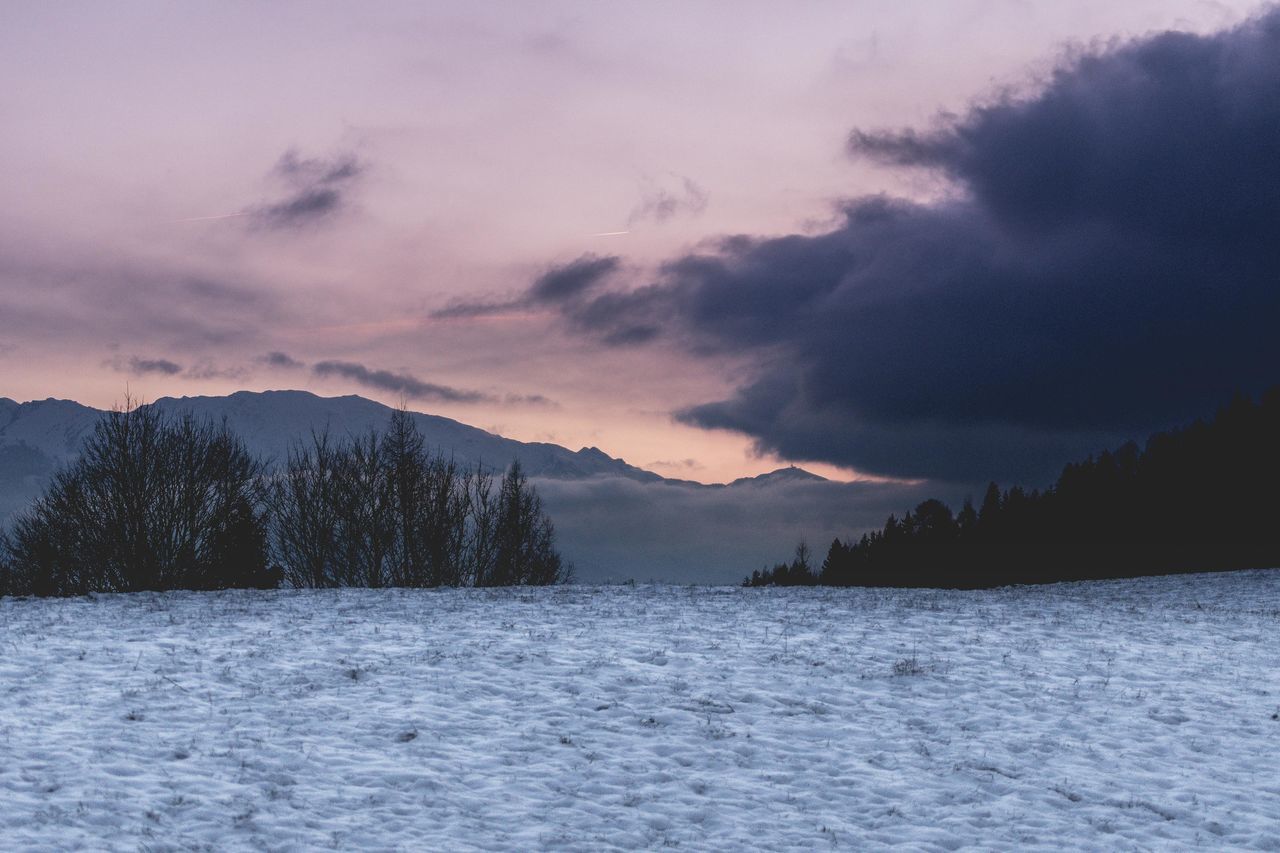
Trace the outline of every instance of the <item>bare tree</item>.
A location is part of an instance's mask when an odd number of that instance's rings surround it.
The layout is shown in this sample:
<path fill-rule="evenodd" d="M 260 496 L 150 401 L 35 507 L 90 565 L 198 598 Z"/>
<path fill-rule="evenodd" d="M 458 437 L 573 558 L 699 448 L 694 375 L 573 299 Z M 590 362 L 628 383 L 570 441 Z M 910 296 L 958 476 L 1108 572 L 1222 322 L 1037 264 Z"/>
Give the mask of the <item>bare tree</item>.
<path fill-rule="evenodd" d="M 355 437 L 345 444 L 338 453 L 337 497 L 339 517 L 339 557 L 337 570 L 340 586 L 384 587 L 389 583 L 389 562 L 394 534 L 389 498 L 386 467 L 381 452 L 378 432 L 371 430 L 364 435 Z"/>
<path fill-rule="evenodd" d="M 394 528 L 391 540 L 391 583 L 404 586 L 459 585 L 464 582 L 464 551 L 466 543 L 468 502 L 468 477 L 453 460 L 438 453 L 429 453 L 412 417 L 403 408 L 393 413 L 380 447 L 387 473 L 388 499 Z"/>
<path fill-rule="evenodd" d="M 312 432 L 310 444 L 297 443 L 290 451 L 283 470 L 276 477 L 271 499 L 274 555 L 283 569 L 285 579 L 291 586 L 317 588 L 337 586 L 337 567 L 339 562 L 341 526 L 340 508 L 337 496 L 339 491 L 339 449 L 334 446 L 327 431 Z"/>
<path fill-rule="evenodd" d="M 275 585 L 266 562 L 266 523 L 261 465 L 226 426 L 184 415 L 169 419 L 154 407 L 125 405 L 99 420 L 76 462 L 56 473 L 44 495 L 16 521 L 10 539 L 10 584 L 16 590 L 44 595 L 75 594 L 91 591 L 123 591 Z"/>
<path fill-rule="evenodd" d="M 468 527 L 465 554 L 463 583 L 472 586 L 488 586 L 495 572 L 498 507 L 493 475 L 478 463 L 467 484 L 467 503 Z"/>
<path fill-rule="evenodd" d="M 299 586 L 402 586 L 419 587 L 556 583 L 569 576 L 554 548 L 554 532 L 536 494 L 516 464 L 495 491 L 493 475 L 480 466 L 466 470 L 452 459 L 428 450 L 411 416 L 403 410 L 394 413 L 385 434 L 370 433 L 334 444 L 323 434 L 294 449 L 273 490 L 275 555 L 290 582 Z"/>

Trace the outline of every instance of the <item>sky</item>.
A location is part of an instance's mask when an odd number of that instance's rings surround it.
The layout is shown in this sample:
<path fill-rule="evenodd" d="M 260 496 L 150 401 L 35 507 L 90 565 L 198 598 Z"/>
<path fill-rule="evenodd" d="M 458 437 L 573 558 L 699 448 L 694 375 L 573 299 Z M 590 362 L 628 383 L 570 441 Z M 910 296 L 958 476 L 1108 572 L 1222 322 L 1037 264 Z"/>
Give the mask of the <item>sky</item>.
<path fill-rule="evenodd" d="M 1042 482 L 1068 459 L 1208 413 L 1236 390 L 1255 391 L 1275 380 L 1274 228 L 1280 221 L 1280 18 L 1253 2 L 1000 2 L 614 3 L 8 3 L 0 11 L 0 171 L 0 395 L 20 400 L 61 397 L 106 407 L 123 399 L 287 388 L 363 396 L 457 419 L 513 438 L 594 447 L 665 475 L 715 483 L 796 462 L 831 477 L 962 483 L 994 479 Z"/>

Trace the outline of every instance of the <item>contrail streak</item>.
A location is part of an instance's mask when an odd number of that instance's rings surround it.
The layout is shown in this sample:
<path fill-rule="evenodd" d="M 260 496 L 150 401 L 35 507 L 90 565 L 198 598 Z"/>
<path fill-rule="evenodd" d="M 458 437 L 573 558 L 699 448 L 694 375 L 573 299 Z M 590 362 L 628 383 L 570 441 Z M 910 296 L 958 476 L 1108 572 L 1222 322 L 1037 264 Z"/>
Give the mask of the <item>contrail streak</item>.
<path fill-rule="evenodd" d="M 618 236 L 632 233 L 628 230 L 622 231 L 598 232 L 588 236 L 602 237 L 605 236 Z"/>
<path fill-rule="evenodd" d="M 219 215 L 196 217 L 178 219 L 172 221 L 177 222 L 190 222 L 216 220 L 250 215 L 249 211 L 234 213 Z"/>

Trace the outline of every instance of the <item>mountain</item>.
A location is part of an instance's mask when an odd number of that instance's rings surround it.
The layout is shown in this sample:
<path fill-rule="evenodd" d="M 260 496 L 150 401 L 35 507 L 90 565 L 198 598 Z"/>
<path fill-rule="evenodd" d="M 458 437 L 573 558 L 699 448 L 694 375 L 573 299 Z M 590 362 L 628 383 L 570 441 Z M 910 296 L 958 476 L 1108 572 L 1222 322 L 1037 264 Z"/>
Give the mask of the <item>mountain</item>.
<path fill-rule="evenodd" d="M 665 478 L 589 446 L 576 451 L 551 443 L 515 441 L 438 415 L 411 413 L 426 442 L 466 464 L 481 464 L 501 470 L 517 459 L 539 489 L 560 533 L 561 548 L 586 580 L 649 578 L 672 580 L 733 581 L 759 561 L 784 557 L 799 537 L 844 534 L 845 523 L 831 511 L 842 506 L 839 495 L 861 493 L 793 466 L 715 486 Z M 149 404 L 168 412 L 188 412 L 228 423 L 253 453 L 271 461 L 284 461 L 292 443 L 322 429 L 337 437 L 383 429 L 392 413 L 391 407 L 357 396 L 326 398 L 302 391 L 241 392 L 222 397 L 166 397 Z M 82 442 L 105 412 L 72 401 L 53 399 L 20 403 L 0 397 L 0 525 L 39 494 L 52 471 L 77 457 Z M 812 520 L 825 515 L 828 521 L 816 527 Z M 878 512 L 868 523 L 882 522 Z"/>
<path fill-rule="evenodd" d="M 0 398 L 0 522 L 25 505 L 40 493 L 47 478 L 57 466 L 74 458 L 78 453 L 81 442 L 91 431 L 101 412 L 71 401 L 51 399 L 20 404 L 7 398 Z"/>
<path fill-rule="evenodd" d="M 223 397 L 164 397 L 152 405 L 169 412 L 189 411 L 200 417 L 225 418 L 229 426 L 243 438 L 251 451 L 269 460 L 284 461 L 292 443 L 326 427 L 333 436 L 344 436 L 384 429 L 393 411 L 389 406 L 354 395 L 326 399 L 305 391 L 239 392 Z M 411 414 L 428 446 L 435 447 L 465 464 L 482 464 L 501 470 L 517 459 L 530 477 L 570 479 L 602 475 L 620 476 L 643 482 L 660 481 L 662 477 L 613 458 L 594 447 L 573 451 L 552 443 L 523 442 L 500 436 L 444 417 L 416 412 Z"/>
<path fill-rule="evenodd" d="M 238 392 L 225 397 L 163 397 L 150 405 L 168 412 L 185 412 L 227 422 L 255 454 L 272 461 L 284 460 L 292 443 L 324 429 L 338 437 L 384 428 L 392 410 L 383 404 L 356 396 L 325 398 L 303 391 L 269 391 L 265 392 Z M 13 510 L 5 501 L 15 489 L 24 493 L 59 465 L 77 457 L 81 443 L 104 412 L 72 401 L 52 399 L 22 403 L 0 397 L 0 513 Z M 647 482 L 663 481 L 660 475 L 635 467 L 592 446 L 575 452 L 551 443 L 528 443 L 505 438 L 447 418 L 415 412 L 413 418 L 428 443 L 466 464 L 480 463 L 500 470 L 518 459 L 530 477 L 568 479 L 607 475 Z"/>
<path fill-rule="evenodd" d="M 393 410 L 384 404 L 353 395 L 327 399 L 305 391 L 286 390 L 259 392 L 240 391 L 227 396 L 162 397 L 149 405 L 170 413 L 190 412 L 198 417 L 226 421 L 253 453 L 270 461 L 284 461 L 292 444 L 326 428 L 333 436 L 357 435 L 384 428 Z M 517 459 L 531 478 L 576 479 L 599 476 L 614 476 L 642 482 L 702 486 L 687 480 L 671 480 L 608 455 L 597 447 L 585 447 L 575 452 L 556 444 L 513 440 L 441 416 L 413 412 L 412 416 L 426 443 L 467 464 L 482 464 L 500 470 Z M 81 443 L 103 411 L 66 400 L 51 399 L 21 403 L 0 397 L 0 459 L 12 459 L 12 466 L 0 466 L 0 481 L 8 475 L 49 472 L 59 464 L 75 459 Z M 730 486 L 797 478 L 824 479 L 794 466 L 755 477 L 736 480 Z"/>
<path fill-rule="evenodd" d="M 749 486 L 770 486 L 782 484 L 793 484 L 827 482 L 826 478 L 795 466 L 790 466 L 752 477 L 739 478 L 726 485 L 730 487 Z"/>

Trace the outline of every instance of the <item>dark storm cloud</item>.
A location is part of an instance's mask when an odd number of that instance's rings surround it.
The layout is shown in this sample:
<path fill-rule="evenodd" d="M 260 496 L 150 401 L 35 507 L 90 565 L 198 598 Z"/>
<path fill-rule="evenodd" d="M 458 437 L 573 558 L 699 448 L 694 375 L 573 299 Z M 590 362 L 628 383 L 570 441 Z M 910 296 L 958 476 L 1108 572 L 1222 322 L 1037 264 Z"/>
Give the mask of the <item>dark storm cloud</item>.
<path fill-rule="evenodd" d="M 423 381 L 411 375 L 379 369 L 371 369 L 361 364 L 353 362 L 329 360 L 315 363 L 311 369 L 317 376 L 338 376 L 346 378 L 368 387 L 400 394 L 411 399 L 461 403 L 490 402 L 488 395 L 473 391 L 457 389 Z"/>
<path fill-rule="evenodd" d="M 433 312 L 431 316 L 436 319 L 456 319 L 489 316 L 514 311 L 547 307 L 556 307 L 578 302 L 589 291 L 596 288 L 619 269 L 621 259 L 616 256 L 599 256 L 588 253 L 566 264 L 555 266 L 537 278 L 525 292 L 516 298 L 499 301 L 458 303 Z"/>
<path fill-rule="evenodd" d="M 758 369 L 732 397 L 679 413 L 685 423 L 742 432 L 783 457 L 828 461 L 886 475 L 964 481 L 991 478 L 1045 482 L 1065 462 L 1123 439 L 1208 414 L 1236 391 L 1256 392 L 1280 379 L 1280 100 L 1280 12 L 1274 11 L 1237 28 L 1209 36 L 1165 34 L 1074 57 L 1031 95 L 999 97 L 922 132 L 854 132 L 850 146 L 859 155 L 932 171 L 954 185 L 946 201 L 924 205 L 878 197 L 849 202 L 838 227 L 824 234 L 728 239 L 712 250 L 674 260 L 649 287 L 565 303 L 568 324 L 616 345 L 667 335 L 694 352 L 748 355 Z"/>
<path fill-rule="evenodd" d="M 320 220 L 339 210 L 345 203 L 350 186 L 364 172 L 364 167 L 353 155 L 345 154 L 330 158 L 302 158 L 294 149 L 285 153 L 272 171 L 272 175 L 288 188 L 288 194 L 280 199 L 254 206 L 250 209 L 253 224 L 272 229 L 287 229 L 307 225 Z"/>

